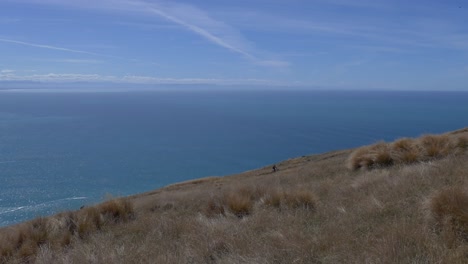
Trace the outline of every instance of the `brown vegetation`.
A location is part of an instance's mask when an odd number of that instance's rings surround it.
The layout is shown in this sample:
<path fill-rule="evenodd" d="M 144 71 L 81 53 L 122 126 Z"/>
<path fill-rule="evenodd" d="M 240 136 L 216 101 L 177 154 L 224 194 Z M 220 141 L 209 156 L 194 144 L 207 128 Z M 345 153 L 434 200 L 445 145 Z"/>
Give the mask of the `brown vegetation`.
<path fill-rule="evenodd" d="M 430 211 L 430 218 L 433 222 L 433 226 L 436 232 L 444 237 L 450 246 L 457 240 L 461 240 L 468 243 L 468 191 L 460 187 L 453 187 L 445 188 L 437 193 L 431 198 L 429 207 Z"/>
<path fill-rule="evenodd" d="M 370 146 L 366 146 L 355 150 L 348 160 L 348 168 L 355 169 L 365 168 L 369 169 L 390 166 L 396 164 L 408 164 L 433 160 L 446 157 L 450 155 L 456 155 L 465 153 L 468 148 L 468 137 L 464 134 L 456 136 L 446 134 L 442 135 L 426 135 L 416 139 L 404 138 L 391 143 L 380 142 Z"/>
<path fill-rule="evenodd" d="M 239 192 L 232 192 L 227 194 L 225 198 L 225 202 L 230 211 L 231 212 L 235 215 L 240 218 L 250 215 L 252 211 L 253 207 L 253 202 L 249 194 L 248 193 L 237 191 Z"/>
<path fill-rule="evenodd" d="M 30 261 L 41 247 L 46 246 L 58 250 L 70 245 L 73 239 L 78 240 L 84 239 L 102 228 L 121 221 L 128 221 L 134 213 L 132 204 L 127 199 L 115 199 L 99 205 L 85 208 L 79 211 L 62 213 L 49 218 L 38 218 L 34 220 L 20 224 L 11 228 L 5 228 L 1 234 L 0 239 L 0 257 L 1 263 L 11 260 L 16 260 L 22 262 L 26 262 Z"/>
<path fill-rule="evenodd" d="M 73 212 L 68 212 L 47 218 L 41 218 L 15 226 L 0 229 L 0 263 L 7 263 L 270 263 L 468 263 L 468 214 L 468 157 L 464 137 L 468 130 L 455 133 L 416 139 L 402 139 L 390 144 L 382 143 L 353 151 L 341 151 L 293 159 L 277 164 L 280 170 L 272 174 L 271 166 L 228 177 L 215 177 L 173 185 L 157 190 Z M 351 170 L 345 165 L 351 160 L 373 170 Z"/>

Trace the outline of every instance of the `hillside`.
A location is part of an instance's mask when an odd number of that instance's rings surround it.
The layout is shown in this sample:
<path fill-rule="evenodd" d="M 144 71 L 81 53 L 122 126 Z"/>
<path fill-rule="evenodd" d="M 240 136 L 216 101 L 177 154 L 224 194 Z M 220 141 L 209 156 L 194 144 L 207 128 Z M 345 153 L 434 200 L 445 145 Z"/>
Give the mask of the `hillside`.
<path fill-rule="evenodd" d="M 383 142 L 353 150 L 346 150 L 290 159 L 277 164 L 279 171 L 273 172 L 270 166 L 227 177 L 211 177 L 175 184 L 153 191 L 129 197 L 111 200 L 99 205 L 87 207 L 75 212 L 67 212 L 0 229 L 0 251 L 1 263 L 400 263 L 468 263 L 468 128 L 437 136 L 426 136 L 416 139 L 401 139 L 391 143 Z"/>

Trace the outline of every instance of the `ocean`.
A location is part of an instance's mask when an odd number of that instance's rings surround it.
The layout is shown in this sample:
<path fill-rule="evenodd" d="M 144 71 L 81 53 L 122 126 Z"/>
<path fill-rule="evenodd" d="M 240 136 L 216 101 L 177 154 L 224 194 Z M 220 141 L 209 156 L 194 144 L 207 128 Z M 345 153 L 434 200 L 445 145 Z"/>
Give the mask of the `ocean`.
<path fill-rule="evenodd" d="M 0 227 L 102 201 L 108 197 L 124 196 L 152 190 L 173 183 L 206 176 L 222 176 L 266 166 L 289 158 L 370 144 L 380 140 L 390 141 L 400 137 L 414 137 L 427 133 L 440 133 L 468 126 L 468 92 L 394 92 L 344 91 L 194 91 L 46 92 L 32 91 L 0 91 Z"/>

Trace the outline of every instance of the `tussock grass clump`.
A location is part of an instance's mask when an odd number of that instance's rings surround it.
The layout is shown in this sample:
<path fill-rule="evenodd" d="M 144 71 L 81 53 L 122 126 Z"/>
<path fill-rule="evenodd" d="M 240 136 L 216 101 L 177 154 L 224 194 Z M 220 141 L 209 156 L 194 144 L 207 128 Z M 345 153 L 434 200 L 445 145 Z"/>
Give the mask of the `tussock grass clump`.
<path fill-rule="evenodd" d="M 437 158 L 447 156 L 451 151 L 455 150 L 456 145 L 453 144 L 454 142 L 450 140 L 449 136 L 445 135 L 425 135 L 417 140 L 422 151 L 421 156 L 424 158 Z"/>
<path fill-rule="evenodd" d="M 31 221 L 26 224 L 22 224 L 15 230 L 16 232 L 10 234 L 0 240 L 0 255 L 2 258 L 1 260 L 11 257 L 15 256 L 25 260 L 34 255 L 37 251 L 40 246 L 48 242 L 50 238 L 49 235 L 48 220 L 45 218 L 38 218 Z"/>
<path fill-rule="evenodd" d="M 408 164 L 417 162 L 420 155 L 420 150 L 413 140 L 408 138 L 404 138 L 397 140 L 391 144 L 391 149 L 395 156 L 395 160 L 396 160 L 400 163 Z"/>
<path fill-rule="evenodd" d="M 240 218 L 242 218 L 251 214 L 253 209 L 254 202 L 251 198 L 252 194 L 241 189 L 241 191 L 237 192 L 230 192 L 225 195 L 225 203 L 231 213 Z"/>
<path fill-rule="evenodd" d="M 350 156 L 348 160 L 348 167 L 351 169 L 356 170 L 362 168 L 370 168 L 374 165 L 374 161 L 372 156 L 370 152 L 370 147 L 361 147 L 353 152 Z"/>
<path fill-rule="evenodd" d="M 57 249 L 70 245 L 74 237 L 79 239 L 83 239 L 105 226 L 115 223 L 128 221 L 134 217 L 133 204 L 128 199 L 110 200 L 98 206 L 87 207 L 79 211 L 62 213 L 48 218 L 39 218 L 20 224 L 9 232 L 0 234 L 0 263 L 7 263 L 11 260 L 20 260 L 20 262 L 30 262 L 34 257 L 40 248 L 44 246 Z"/>
<path fill-rule="evenodd" d="M 282 203 L 283 200 L 284 202 L 285 192 L 282 190 L 277 189 L 273 189 L 271 190 L 270 190 L 264 199 L 264 203 L 265 205 L 277 208 L 280 208 Z"/>
<path fill-rule="evenodd" d="M 285 195 L 285 199 L 286 203 L 290 208 L 294 209 L 303 208 L 301 209 L 315 210 L 317 201 L 316 197 L 311 191 L 303 189 L 301 190 L 286 192 Z"/>
<path fill-rule="evenodd" d="M 390 145 L 383 142 L 380 142 L 373 145 L 364 147 L 357 150 L 351 154 L 349 161 L 349 165 L 352 169 L 367 168 L 371 168 L 379 166 L 389 166 L 393 164 L 394 160 L 391 154 L 391 150 Z"/>
<path fill-rule="evenodd" d="M 117 222 L 125 222 L 133 218 L 134 214 L 134 210 L 132 204 L 128 200 L 124 199 L 120 199 L 118 200 L 112 200 L 104 203 L 98 206 L 97 209 L 104 218 L 104 221 Z"/>
<path fill-rule="evenodd" d="M 96 207 L 88 207 L 81 210 L 75 220 L 74 232 L 78 233 L 81 239 L 82 238 L 91 233 L 102 228 L 104 218 Z"/>
<path fill-rule="evenodd" d="M 434 230 L 441 235 L 451 244 L 455 240 L 461 240 L 468 243 L 468 191 L 460 187 L 450 187 L 442 190 L 435 194 L 430 200 L 429 207 L 431 220 Z"/>
<path fill-rule="evenodd" d="M 305 189 L 290 189 L 286 190 L 272 189 L 266 195 L 264 199 L 264 205 L 272 207 L 282 209 L 280 208 L 302 209 L 315 210 L 317 201 L 317 198 L 312 191 Z"/>
<path fill-rule="evenodd" d="M 226 216 L 226 210 L 239 218 L 252 215 L 255 207 L 263 205 L 267 207 L 271 207 L 282 210 L 283 209 L 300 209 L 315 210 L 317 201 L 316 197 L 312 191 L 304 188 L 287 188 L 263 187 L 258 186 L 254 188 L 244 186 L 236 189 L 225 192 L 223 199 L 216 198 L 212 198 L 208 201 L 206 206 L 202 213 L 209 218 L 222 216 Z"/>
<path fill-rule="evenodd" d="M 465 153 L 468 148 L 468 138 L 465 136 L 450 136 L 446 135 L 425 135 L 417 139 L 403 138 L 391 143 L 380 142 L 370 146 L 366 146 L 358 149 L 351 154 L 348 160 L 348 168 L 355 170 L 362 168 L 371 169 L 381 167 L 386 167 L 398 164 L 409 164 L 443 158 L 449 155 L 453 155 Z"/>

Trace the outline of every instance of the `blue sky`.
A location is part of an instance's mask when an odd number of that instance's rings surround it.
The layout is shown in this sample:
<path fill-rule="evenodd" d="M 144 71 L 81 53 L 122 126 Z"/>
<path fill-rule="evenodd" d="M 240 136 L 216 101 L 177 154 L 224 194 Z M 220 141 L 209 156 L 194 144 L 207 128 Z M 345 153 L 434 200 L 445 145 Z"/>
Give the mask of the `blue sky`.
<path fill-rule="evenodd" d="M 468 0 L 417 0 L 413 1 L 383 0 L 195 0 L 178 1 L 136 0 L 0 0 L 0 88 L 6 88 L 13 83 L 34 82 L 57 85 L 78 82 L 83 86 L 101 84 L 138 85 L 205 84 L 269 87 L 321 89 L 454 90 L 468 90 Z"/>

